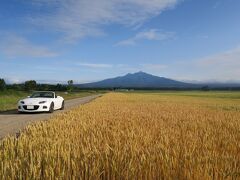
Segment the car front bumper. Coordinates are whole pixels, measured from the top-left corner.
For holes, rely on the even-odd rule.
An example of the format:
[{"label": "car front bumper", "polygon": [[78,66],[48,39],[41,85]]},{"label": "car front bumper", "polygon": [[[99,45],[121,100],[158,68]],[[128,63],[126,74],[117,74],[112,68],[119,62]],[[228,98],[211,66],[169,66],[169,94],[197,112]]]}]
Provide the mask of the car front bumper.
[{"label": "car front bumper", "polygon": [[[48,112],[49,110],[49,105],[45,104],[32,105],[20,104],[18,106],[18,112]],[[33,110],[32,108],[29,108],[29,106],[33,106]]]}]

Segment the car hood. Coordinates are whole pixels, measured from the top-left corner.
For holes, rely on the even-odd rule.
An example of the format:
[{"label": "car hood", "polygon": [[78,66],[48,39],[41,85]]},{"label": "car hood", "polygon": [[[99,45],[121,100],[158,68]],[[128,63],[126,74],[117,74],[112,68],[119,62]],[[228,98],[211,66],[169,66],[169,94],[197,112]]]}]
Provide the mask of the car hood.
[{"label": "car hood", "polygon": [[39,102],[44,101],[48,102],[52,100],[52,98],[25,98],[27,99],[23,99],[20,101],[24,101],[25,104],[31,104],[29,105],[39,104]]}]

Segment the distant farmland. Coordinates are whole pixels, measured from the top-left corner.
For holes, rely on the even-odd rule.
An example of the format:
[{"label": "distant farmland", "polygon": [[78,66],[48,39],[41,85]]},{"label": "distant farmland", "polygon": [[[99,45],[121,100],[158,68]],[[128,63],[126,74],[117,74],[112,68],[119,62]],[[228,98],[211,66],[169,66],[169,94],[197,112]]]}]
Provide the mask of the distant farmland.
[{"label": "distant farmland", "polygon": [[224,179],[235,179],[240,178],[240,93],[205,93],[201,92],[167,93],[145,93],[109,93],[93,102],[56,116],[48,121],[29,126],[18,138],[10,137],[0,142],[0,179],[72,179],[76,178],[87,179]]}]

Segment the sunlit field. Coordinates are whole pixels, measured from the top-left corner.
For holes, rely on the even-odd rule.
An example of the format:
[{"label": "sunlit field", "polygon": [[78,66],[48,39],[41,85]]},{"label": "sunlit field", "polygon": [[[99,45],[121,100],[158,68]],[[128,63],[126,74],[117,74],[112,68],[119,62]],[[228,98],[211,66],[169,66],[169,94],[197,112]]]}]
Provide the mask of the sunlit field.
[{"label": "sunlit field", "polygon": [[239,94],[223,93],[221,95],[213,93],[177,93],[108,93],[88,104],[83,105],[65,113],[53,116],[50,120],[29,126],[18,138],[12,137],[6,138],[0,142],[0,179],[94,179],[236,179],[240,178],[240,103]]}]

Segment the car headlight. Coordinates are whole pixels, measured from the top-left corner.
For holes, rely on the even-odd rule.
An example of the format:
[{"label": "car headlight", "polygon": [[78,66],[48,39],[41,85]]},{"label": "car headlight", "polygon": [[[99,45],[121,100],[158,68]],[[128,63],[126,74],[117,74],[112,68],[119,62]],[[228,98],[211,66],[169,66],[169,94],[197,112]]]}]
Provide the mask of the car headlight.
[{"label": "car headlight", "polygon": [[45,101],[40,101],[39,104],[43,104],[47,102]]},{"label": "car headlight", "polygon": [[21,104],[25,104],[25,102],[24,101],[20,101]]}]

